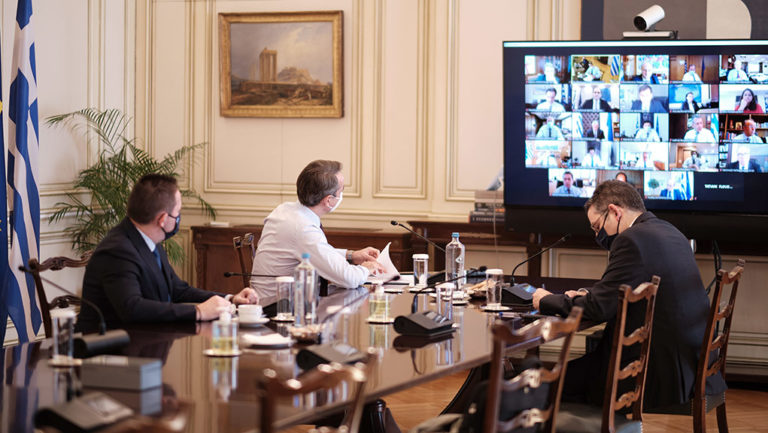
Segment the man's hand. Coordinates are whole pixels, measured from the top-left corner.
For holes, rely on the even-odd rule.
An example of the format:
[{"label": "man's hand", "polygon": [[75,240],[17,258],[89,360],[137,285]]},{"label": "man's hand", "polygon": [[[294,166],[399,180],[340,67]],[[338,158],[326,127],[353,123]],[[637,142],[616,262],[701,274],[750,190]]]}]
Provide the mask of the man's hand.
[{"label": "man's hand", "polygon": [[565,292],[565,295],[571,298],[573,298],[586,295],[588,291],[584,289],[580,289],[578,290],[569,290]]},{"label": "man's hand", "polygon": [[229,308],[230,302],[217,295],[215,295],[203,302],[196,305],[198,314],[197,320],[202,321],[207,321],[216,319],[219,315],[218,309],[222,307]]},{"label": "man's hand", "polygon": [[369,270],[371,274],[376,274],[383,273],[384,269],[382,265],[375,261],[367,261],[360,263],[360,264],[365,267]]},{"label": "man's hand", "polygon": [[353,251],[351,254],[351,262],[358,265],[370,261],[376,261],[379,255],[379,250],[372,247],[367,247],[361,250]]},{"label": "man's hand", "polygon": [[540,302],[543,297],[547,296],[552,294],[552,293],[542,288],[537,288],[535,292],[533,294],[533,300],[532,298],[534,310],[535,308],[537,311],[540,307]]},{"label": "man's hand", "polygon": [[250,288],[251,287],[246,287],[237,294],[232,298],[232,302],[236,305],[247,304],[257,304],[259,300],[258,296],[254,289]]}]

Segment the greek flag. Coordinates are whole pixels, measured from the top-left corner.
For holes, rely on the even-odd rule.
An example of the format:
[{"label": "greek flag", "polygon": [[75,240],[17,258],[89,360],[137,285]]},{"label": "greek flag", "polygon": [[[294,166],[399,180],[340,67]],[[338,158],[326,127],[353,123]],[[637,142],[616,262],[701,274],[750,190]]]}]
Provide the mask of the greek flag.
[{"label": "greek flag", "polygon": [[573,138],[579,138],[583,137],[583,121],[581,113],[573,113],[572,118]]},{"label": "greek flag", "polygon": [[7,294],[8,312],[16,328],[19,340],[23,342],[34,339],[41,325],[41,313],[37,306],[34,278],[18,269],[21,265],[26,266],[30,257],[38,258],[40,233],[40,209],[38,185],[38,115],[35,48],[33,39],[32,12],[31,0],[18,0],[16,18],[16,29],[11,71],[11,78],[8,117],[9,134],[8,153],[8,201],[11,214],[11,246],[9,261],[11,274],[9,280]]},{"label": "greek flag", "polygon": [[[4,342],[8,312],[7,306],[9,301],[8,294],[8,282],[10,274],[8,258],[7,203],[7,188],[0,188],[0,201],[3,205],[0,205],[0,241],[4,247],[0,247],[0,346]],[[5,178],[5,155],[2,150],[5,147],[3,142],[4,138],[2,121],[2,92],[0,92],[0,177]],[[0,83],[2,83],[1,74],[0,75]]]},{"label": "greek flag", "polygon": [[621,56],[617,55],[615,55],[611,57],[611,61],[610,72],[612,76],[621,76],[622,69],[621,60]]},{"label": "greek flag", "polygon": [[711,115],[710,129],[712,133],[715,138],[716,142],[719,140],[719,122],[718,115],[716,114]]}]

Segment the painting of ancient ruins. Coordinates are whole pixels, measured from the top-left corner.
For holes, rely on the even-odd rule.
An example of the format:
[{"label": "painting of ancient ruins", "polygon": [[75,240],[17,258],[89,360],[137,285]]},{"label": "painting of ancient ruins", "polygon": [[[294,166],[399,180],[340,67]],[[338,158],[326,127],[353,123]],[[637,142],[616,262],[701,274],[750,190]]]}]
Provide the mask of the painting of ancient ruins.
[{"label": "painting of ancient ruins", "polygon": [[342,73],[342,11],[324,11],[319,12],[241,13],[219,13],[220,33],[220,106],[221,116],[244,117],[339,117],[343,116]]}]

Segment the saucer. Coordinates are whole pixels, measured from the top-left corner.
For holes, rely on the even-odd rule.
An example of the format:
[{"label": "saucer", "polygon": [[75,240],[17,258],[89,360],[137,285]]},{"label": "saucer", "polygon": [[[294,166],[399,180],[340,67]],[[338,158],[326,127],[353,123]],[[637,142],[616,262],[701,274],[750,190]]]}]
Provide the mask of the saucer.
[{"label": "saucer", "polygon": [[226,351],[226,352],[215,350],[210,348],[203,350],[203,354],[207,356],[214,357],[233,357],[241,355],[242,351],[238,350],[232,351]]},{"label": "saucer", "polygon": [[490,312],[498,312],[507,311],[511,310],[511,308],[503,305],[501,305],[497,307],[488,307],[488,305],[484,305],[480,307],[483,311]]},{"label": "saucer", "polygon": [[266,317],[261,317],[261,318],[254,320],[244,320],[243,318],[239,318],[238,321],[240,325],[240,326],[251,327],[259,326],[269,322],[270,319]]},{"label": "saucer", "polygon": [[383,291],[386,293],[397,294],[403,293],[404,291],[404,289],[399,287],[384,287]]},{"label": "saucer", "polygon": [[286,317],[280,317],[274,316],[276,317],[272,317],[268,319],[274,321],[272,322],[287,323],[292,323],[296,320],[294,316]]},{"label": "saucer", "polygon": [[387,324],[394,323],[394,318],[390,317],[382,318],[368,317],[366,320],[367,323],[372,324]]}]

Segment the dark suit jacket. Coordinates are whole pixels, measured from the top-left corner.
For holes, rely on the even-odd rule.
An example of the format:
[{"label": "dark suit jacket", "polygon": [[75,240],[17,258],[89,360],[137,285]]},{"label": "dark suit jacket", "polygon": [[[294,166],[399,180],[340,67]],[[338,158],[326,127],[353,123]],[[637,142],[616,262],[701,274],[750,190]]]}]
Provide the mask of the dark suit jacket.
[{"label": "dark suit jacket", "polygon": [[[83,284],[83,298],[95,303],[101,310],[109,328],[118,328],[131,323],[154,322],[166,322],[182,320],[195,321],[196,311],[193,303],[199,303],[219,293],[193,288],[177,276],[168,261],[166,253],[161,245],[157,246],[161,258],[162,270],[158,267],[156,259],[137,229],[127,217],[109,232],[96,248],[86,268]],[[85,331],[95,330],[99,322],[96,312],[84,303],[78,318],[77,329]]]},{"label": "dark suit jacket", "polygon": [[[663,113],[667,112],[665,106],[658,99],[654,98],[651,102],[649,112],[656,113]],[[642,108],[642,102],[639,100],[634,100],[632,104],[631,110],[636,111],[640,111]]]},{"label": "dark suit jacket", "polygon": [[588,137],[600,139],[605,139],[605,135],[602,129],[598,129],[598,133],[596,138],[593,132],[592,128],[590,127],[583,136]]},{"label": "dark suit jacket", "polygon": [[[613,109],[612,108],[609,103],[605,100],[604,99],[600,99],[599,107],[599,111],[610,111]],[[593,101],[594,100],[590,99],[585,101],[580,105],[579,109],[582,110],[592,110],[593,105]]]},{"label": "dark suit jacket", "polygon": [[[760,173],[761,169],[759,165],[757,164],[755,160],[751,159],[750,158],[748,165],[748,170],[753,172]],[[739,165],[738,161],[733,161],[735,162],[728,163],[726,167],[728,169],[733,169],[737,170],[739,169]]]},{"label": "dark suit jacket", "polygon": [[[655,74],[651,74],[651,79],[649,83],[647,84],[660,84],[658,77]],[[642,75],[637,75],[631,80],[634,82],[642,82],[643,80]]]},{"label": "dark suit jacket", "polygon": [[[627,229],[614,239],[610,252],[608,265],[601,279],[586,295],[573,298],[562,295],[549,295],[541,300],[540,310],[544,313],[567,315],[574,305],[584,308],[583,320],[607,323],[603,337],[596,350],[596,364],[590,371],[592,377],[587,379],[589,388],[586,392],[590,402],[601,404],[605,388],[606,370],[610,355],[618,300],[618,289],[621,284],[628,284],[633,288],[657,275],[661,278],[656,301],[645,389],[644,409],[684,403],[692,397],[698,360],[704,337],[709,308],[709,303],[693,253],[687,240],[675,227],[646,211]],[[643,320],[644,305],[633,305],[628,312],[626,330],[635,330]],[[724,391],[726,385],[720,375],[708,378],[708,393]],[[639,352],[639,347],[633,347],[624,354],[634,359]],[[630,361],[623,357],[622,364]]]}]

